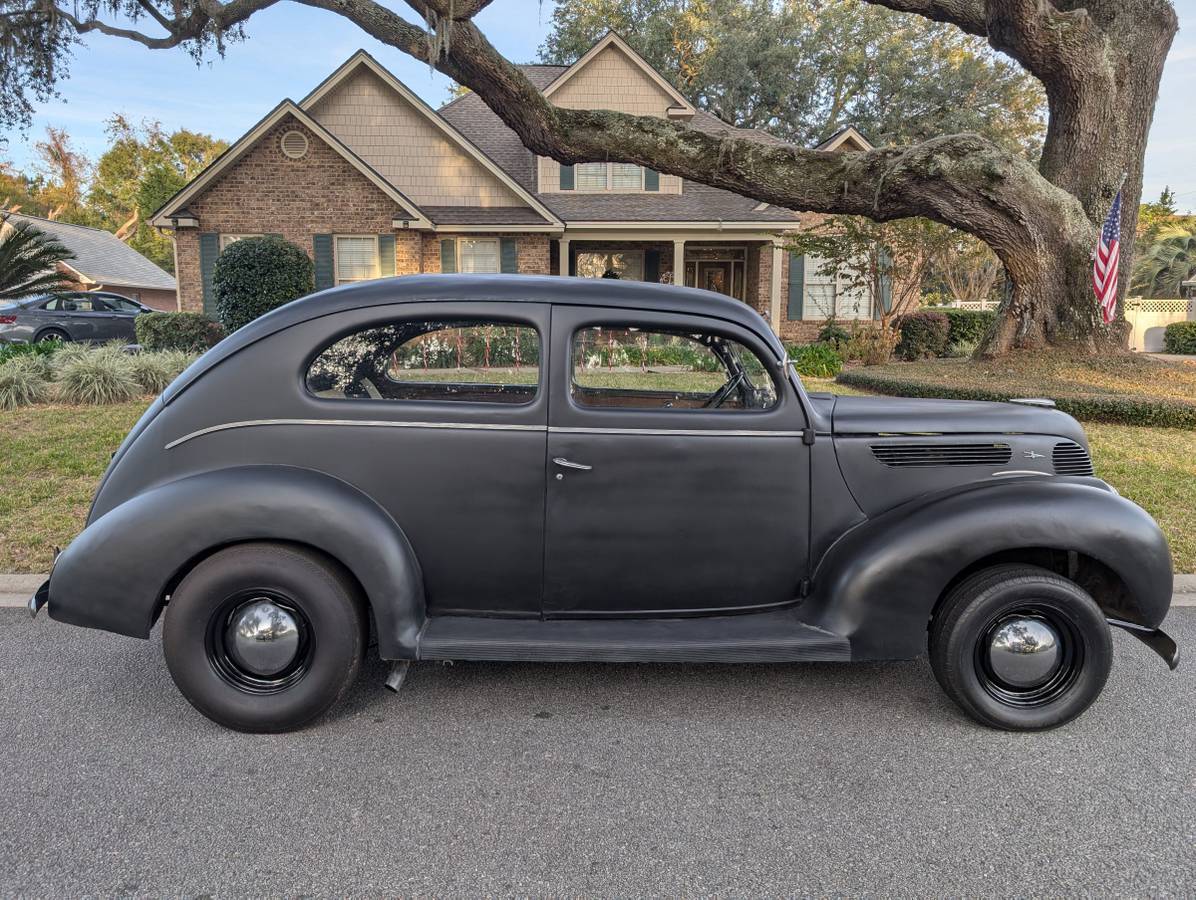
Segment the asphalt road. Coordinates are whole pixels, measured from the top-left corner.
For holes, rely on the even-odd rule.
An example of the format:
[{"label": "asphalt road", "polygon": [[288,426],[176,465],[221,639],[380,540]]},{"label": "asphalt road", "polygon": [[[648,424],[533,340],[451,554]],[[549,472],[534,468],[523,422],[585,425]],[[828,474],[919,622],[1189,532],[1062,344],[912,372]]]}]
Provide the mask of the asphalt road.
[{"label": "asphalt road", "polygon": [[[1098,705],[1066,729],[1040,735],[1010,735],[973,726],[941,694],[924,662],[864,666],[416,665],[398,698],[382,689],[383,665],[371,663],[346,706],[314,727],[293,736],[245,736],[222,730],[192,710],[169,682],[157,634],[147,643],[0,612],[0,895],[485,893],[576,894],[1193,894],[1196,882],[1196,664],[1172,674],[1145,647],[1118,633],[1114,675]],[[1167,626],[1185,649],[1196,647],[1196,609],[1174,610]]]}]

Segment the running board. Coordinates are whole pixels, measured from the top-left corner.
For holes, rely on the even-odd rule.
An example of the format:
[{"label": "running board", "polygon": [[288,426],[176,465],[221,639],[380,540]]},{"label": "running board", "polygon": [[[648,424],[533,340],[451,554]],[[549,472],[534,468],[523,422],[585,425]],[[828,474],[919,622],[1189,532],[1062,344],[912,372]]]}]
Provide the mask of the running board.
[{"label": "running board", "polygon": [[851,661],[848,639],[800,622],[794,609],[744,615],[659,619],[560,619],[550,620],[444,616],[430,617],[420,637],[417,658],[428,660],[578,661],[631,662],[697,662],[718,663],[816,661]]}]

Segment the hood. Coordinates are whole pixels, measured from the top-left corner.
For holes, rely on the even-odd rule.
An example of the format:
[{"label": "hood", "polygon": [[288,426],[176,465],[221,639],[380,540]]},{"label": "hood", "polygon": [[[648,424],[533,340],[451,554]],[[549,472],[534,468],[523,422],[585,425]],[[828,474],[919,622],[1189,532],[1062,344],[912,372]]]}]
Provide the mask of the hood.
[{"label": "hood", "polygon": [[1015,403],[866,396],[838,396],[832,410],[832,431],[836,436],[894,434],[1038,434],[1066,437],[1087,448],[1087,442],[1082,428],[1074,418],[1058,410]]}]

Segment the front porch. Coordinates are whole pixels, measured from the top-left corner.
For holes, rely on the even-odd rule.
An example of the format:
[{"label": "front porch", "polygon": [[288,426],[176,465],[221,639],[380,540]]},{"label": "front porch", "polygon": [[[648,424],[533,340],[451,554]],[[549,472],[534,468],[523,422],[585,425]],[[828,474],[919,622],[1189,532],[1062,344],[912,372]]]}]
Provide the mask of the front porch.
[{"label": "front porch", "polygon": [[595,278],[608,277],[697,287],[723,294],[751,305],[780,333],[784,319],[784,288],[787,284],[788,254],[773,242],[778,236],[760,233],[739,235],[714,234],[690,236],[606,235],[577,233],[551,242],[549,271],[553,274],[565,274]]}]

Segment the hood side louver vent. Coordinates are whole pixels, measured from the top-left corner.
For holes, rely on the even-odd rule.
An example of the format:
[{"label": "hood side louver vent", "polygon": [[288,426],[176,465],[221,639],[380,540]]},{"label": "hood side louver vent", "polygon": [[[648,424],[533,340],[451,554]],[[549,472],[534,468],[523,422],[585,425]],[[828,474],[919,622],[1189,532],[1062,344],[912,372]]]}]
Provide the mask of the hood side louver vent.
[{"label": "hood side louver vent", "polygon": [[1089,454],[1082,446],[1070,441],[1056,443],[1051,458],[1057,475],[1092,477],[1095,474]]},{"label": "hood side louver vent", "polygon": [[999,443],[942,443],[938,444],[918,443],[887,443],[871,445],[870,449],[877,460],[888,467],[934,467],[939,466],[1002,465],[1010,461],[1012,453],[1010,445]]}]

